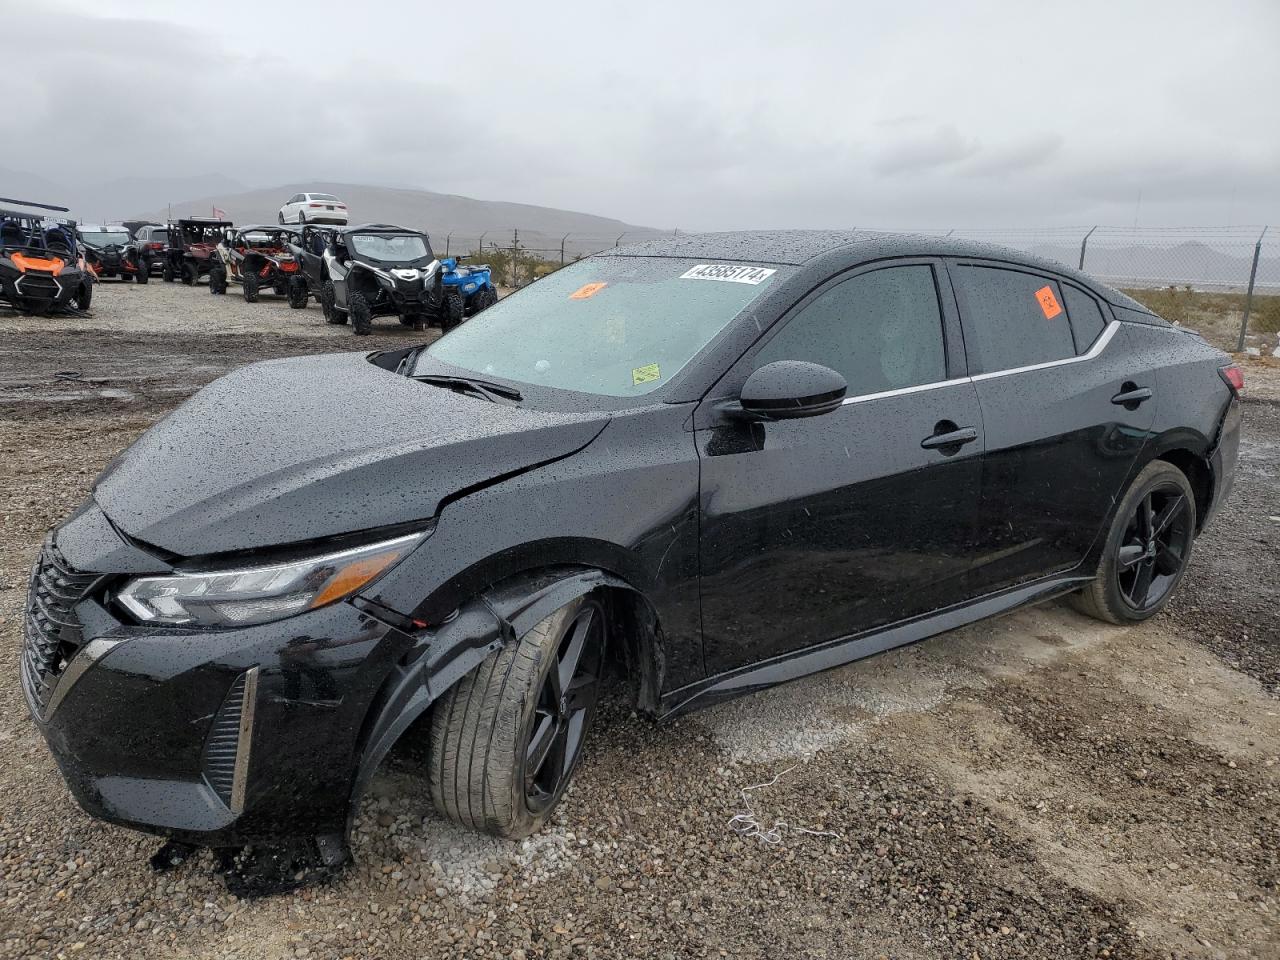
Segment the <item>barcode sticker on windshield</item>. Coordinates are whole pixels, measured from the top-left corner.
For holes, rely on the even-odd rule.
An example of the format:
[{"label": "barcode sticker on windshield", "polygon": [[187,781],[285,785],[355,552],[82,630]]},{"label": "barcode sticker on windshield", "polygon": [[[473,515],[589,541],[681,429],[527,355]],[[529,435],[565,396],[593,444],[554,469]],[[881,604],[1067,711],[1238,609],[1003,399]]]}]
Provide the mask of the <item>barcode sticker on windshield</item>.
[{"label": "barcode sticker on windshield", "polygon": [[691,279],[721,281],[758,285],[775,273],[776,269],[737,264],[699,264],[681,275],[681,279]]},{"label": "barcode sticker on windshield", "polygon": [[634,368],[632,372],[633,380],[633,385],[639,385],[660,379],[660,368],[658,363],[652,363],[640,367]]}]

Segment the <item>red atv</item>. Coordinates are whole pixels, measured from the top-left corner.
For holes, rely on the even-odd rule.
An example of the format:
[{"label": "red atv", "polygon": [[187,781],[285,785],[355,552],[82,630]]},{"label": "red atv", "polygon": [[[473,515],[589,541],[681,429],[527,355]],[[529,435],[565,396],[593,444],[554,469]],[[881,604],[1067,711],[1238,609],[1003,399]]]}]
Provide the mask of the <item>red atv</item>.
[{"label": "red atv", "polygon": [[215,295],[225,294],[229,282],[241,283],[243,297],[246,302],[257,302],[262,291],[269,290],[280,296],[287,296],[291,307],[302,308],[307,305],[306,286],[302,283],[299,265],[289,246],[297,241],[297,228],[273,225],[249,225],[229,231],[217,246],[210,271],[210,292]]},{"label": "red atv", "polygon": [[234,227],[232,222],[210,218],[186,218],[168,223],[168,246],[165,250],[162,274],[164,281],[171,282],[180,278],[184,284],[193,285],[202,277],[208,275],[213,264],[216,246]]}]

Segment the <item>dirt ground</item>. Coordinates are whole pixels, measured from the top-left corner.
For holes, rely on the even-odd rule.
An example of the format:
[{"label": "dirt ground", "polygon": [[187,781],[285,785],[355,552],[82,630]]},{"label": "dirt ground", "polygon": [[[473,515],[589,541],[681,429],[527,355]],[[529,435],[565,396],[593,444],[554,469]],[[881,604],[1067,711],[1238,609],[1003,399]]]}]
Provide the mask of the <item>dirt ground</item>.
[{"label": "dirt ground", "polygon": [[[103,464],[182,398],[226,369],[257,358],[405,342],[416,335],[389,321],[361,341],[307,311],[156,283],[141,288],[101,285],[90,320],[0,320],[0,651],[7,679],[0,686],[0,957],[342,958],[477,957],[1175,958],[1280,957],[1280,634],[1276,578],[1280,523],[1280,402],[1250,401],[1236,490],[1224,512],[1200,541],[1183,591],[1168,611],[1138,629],[1107,628],[1055,603],[966,628],[924,643],[655,726],[615,699],[605,705],[578,779],[552,826],[520,845],[476,837],[437,820],[416,770],[396,767],[379,776],[356,824],[356,866],[332,884],[262,901],[230,897],[205,856],[164,875],[146,866],[157,840],[92,820],[77,809],[27,714],[16,677],[26,573],[45,530],[79,503]],[[1250,361],[1246,375],[1262,396],[1280,397],[1280,369]],[[754,817],[761,834],[747,832],[739,813]]]}]

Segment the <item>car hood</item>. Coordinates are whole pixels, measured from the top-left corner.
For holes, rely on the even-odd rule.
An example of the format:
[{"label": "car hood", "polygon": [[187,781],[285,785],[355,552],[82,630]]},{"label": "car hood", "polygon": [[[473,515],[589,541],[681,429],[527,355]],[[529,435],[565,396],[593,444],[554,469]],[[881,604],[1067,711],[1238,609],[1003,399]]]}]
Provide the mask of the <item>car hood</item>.
[{"label": "car hood", "polygon": [[364,354],[337,354],[252,363],[211,383],[141,437],[97,481],[93,496],[114,525],[132,538],[182,556],[197,556],[286,544],[433,518],[443,499],[573,454],[588,444],[607,425],[607,414],[542,412],[494,403],[402,377],[370,364]]}]

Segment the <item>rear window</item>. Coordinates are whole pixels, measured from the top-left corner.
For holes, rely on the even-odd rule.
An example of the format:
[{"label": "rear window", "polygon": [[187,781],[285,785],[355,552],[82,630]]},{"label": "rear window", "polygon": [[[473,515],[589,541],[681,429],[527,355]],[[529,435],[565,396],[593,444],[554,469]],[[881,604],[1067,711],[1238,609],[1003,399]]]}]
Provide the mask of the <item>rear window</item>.
[{"label": "rear window", "polygon": [[167,231],[162,229],[153,231],[150,233],[148,238],[150,241],[161,242],[167,242],[168,238]]},{"label": "rear window", "polygon": [[1075,287],[1067,285],[1064,290],[1066,307],[1075,341],[1077,354],[1082,354],[1088,351],[1105,327],[1106,322],[1100,308],[1094,298]]},{"label": "rear window", "polygon": [[1076,350],[1066,311],[1063,307],[1063,294],[1059,284],[1050,278],[1011,269],[965,265],[952,270],[953,277],[964,311],[965,340],[973,372],[996,372],[1074,357]]},{"label": "rear window", "polygon": [[337,202],[337,198],[334,196],[326,194],[310,194],[310,199],[316,201]]}]

